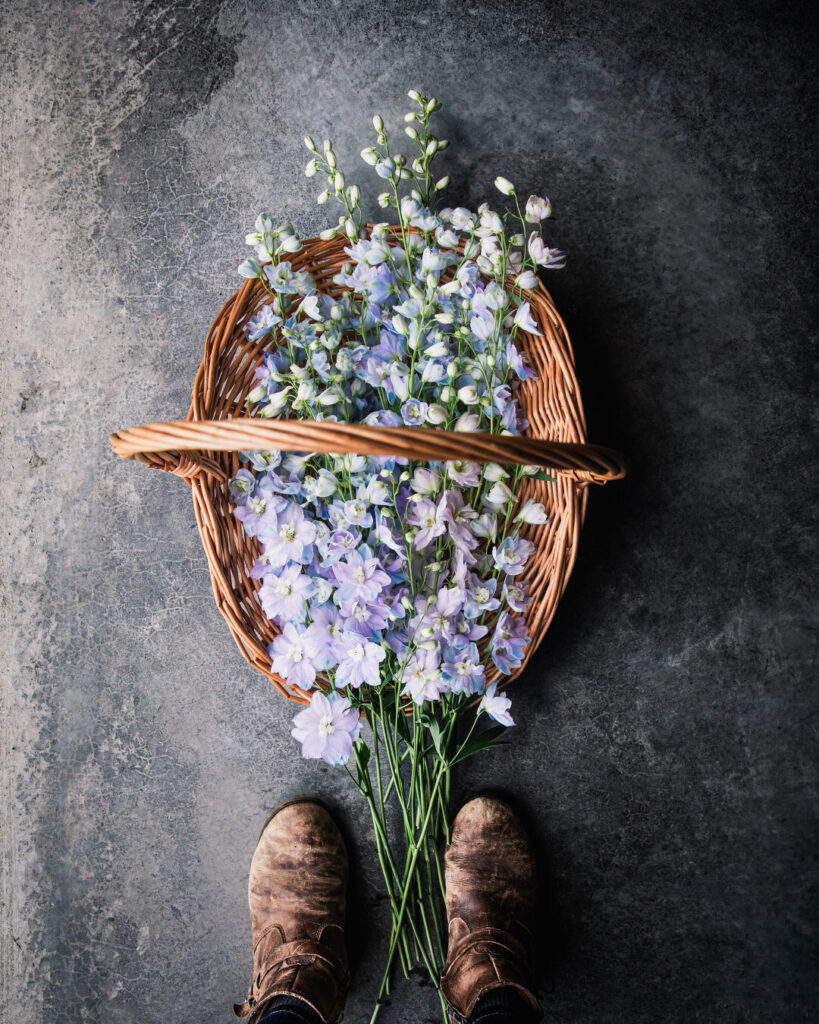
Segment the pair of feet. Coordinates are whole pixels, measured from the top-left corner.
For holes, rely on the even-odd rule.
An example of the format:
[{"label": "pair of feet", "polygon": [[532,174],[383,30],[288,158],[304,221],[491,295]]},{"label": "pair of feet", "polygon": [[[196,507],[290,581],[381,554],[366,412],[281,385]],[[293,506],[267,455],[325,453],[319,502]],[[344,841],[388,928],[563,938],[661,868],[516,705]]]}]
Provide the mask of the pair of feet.
[{"label": "pair of feet", "polygon": [[[350,981],[344,928],[348,861],[342,837],[330,814],[318,800],[304,799],[286,802],[275,811],[264,828],[250,867],[249,892],[254,951],[254,974],[247,1001],[234,1009],[237,1016],[249,1016],[246,1024],[255,1024],[277,996],[293,996],[305,1001],[326,1024],[336,1021],[341,1012]],[[509,806],[495,798],[479,797],[464,805],[455,819],[445,859],[445,879],[449,945],[441,986],[453,1021],[466,1021],[481,998],[498,989],[513,990],[539,1015],[539,1005],[530,987],[530,945],[534,926],[536,875],[533,853],[526,832]]]}]

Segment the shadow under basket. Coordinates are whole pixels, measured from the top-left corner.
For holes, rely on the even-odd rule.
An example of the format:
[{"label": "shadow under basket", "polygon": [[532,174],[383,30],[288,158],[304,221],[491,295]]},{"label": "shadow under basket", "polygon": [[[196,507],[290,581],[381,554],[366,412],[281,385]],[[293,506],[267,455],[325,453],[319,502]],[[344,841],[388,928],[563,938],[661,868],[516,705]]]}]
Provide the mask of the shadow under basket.
[{"label": "shadow under basket", "polygon": [[[116,454],[181,476],[191,488],[196,517],[207,558],[216,602],[246,660],[290,699],[305,704],[310,695],[273,673],[267,647],[280,631],[263,612],[258,593],[261,584],[249,572],[262,551],[257,539],[248,537],[232,512],[229,481],[241,467],[240,451],[267,450],[404,457],[417,461],[466,461],[540,466],[555,478],[551,481],[524,478],[517,496],[519,505],[530,498],[543,503],[549,516],[547,524],[523,526],[521,534],[536,545],[520,579],[529,581],[532,602],[525,614],[531,637],[523,664],[510,678],[519,675],[544,638],[575,563],[590,483],[602,484],[625,476],[626,462],[616,451],[587,443],[585,419],[568,334],[542,282],[527,296],[540,336],[518,331],[517,338],[537,376],[522,383],[517,396],[529,425],[524,436],[455,432],[429,428],[383,427],[325,421],[265,419],[245,416],[246,398],[255,385],[255,372],[272,340],[256,343],[248,339],[244,325],[271,298],[260,280],[250,280],[224,305],[208,333],[203,360],[197,373],[187,419],[124,429],[110,436]],[[311,239],[289,260],[294,269],[309,271],[320,291],[338,297],[344,291],[332,281],[347,258],[343,248],[350,243],[343,236],[329,241]],[[486,675],[490,683],[499,676],[493,667]]]}]

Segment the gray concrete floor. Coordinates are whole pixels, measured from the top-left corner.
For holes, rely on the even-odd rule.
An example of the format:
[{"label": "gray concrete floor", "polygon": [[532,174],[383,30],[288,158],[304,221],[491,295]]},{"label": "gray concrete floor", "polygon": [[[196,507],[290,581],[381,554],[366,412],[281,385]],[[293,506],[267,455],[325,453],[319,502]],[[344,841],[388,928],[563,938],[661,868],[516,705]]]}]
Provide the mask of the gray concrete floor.
[{"label": "gray concrete floor", "polygon": [[[246,871],[264,812],[285,796],[309,790],[329,798],[353,836],[359,876],[353,925],[365,938],[347,1020],[358,1022],[372,993],[386,921],[366,818],[342,775],[300,760],[287,732],[291,709],[242,661],[214,605],[187,489],[180,481],[113,458],[106,437],[119,426],[183,416],[208,323],[234,288],[246,230],[264,207],[310,234],[323,223],[303,170],[302,133],[331,134],[352,164],[376,109],[396,124],[414,84],[443,98],[454,199],[477,204],[499,172],[555,201],[554,242],[570,252],[569,270],[548,279],[575,342],[593,439],[623,448],[634,462],[628,481],[593,493],[578,567],[549,637],[514,694],[519,722],[513,745],[462,774],[461,792],[488,784],[513,789],[537,823],[549,888],[548,1020],[588,1022],[794,1022],[816,1020],[811,956],[815,924],[814,681],[815,469],[809,400],[817,248],[812,234],[816,25],[799,5],[780,3],[397,3],[4,0],[1,43],[3,595],[0,1014],[4,1022],[227,1022],[250,977]],[[385,1024],[436,1019],[430,990],[412,981],[383,1016]]]}]

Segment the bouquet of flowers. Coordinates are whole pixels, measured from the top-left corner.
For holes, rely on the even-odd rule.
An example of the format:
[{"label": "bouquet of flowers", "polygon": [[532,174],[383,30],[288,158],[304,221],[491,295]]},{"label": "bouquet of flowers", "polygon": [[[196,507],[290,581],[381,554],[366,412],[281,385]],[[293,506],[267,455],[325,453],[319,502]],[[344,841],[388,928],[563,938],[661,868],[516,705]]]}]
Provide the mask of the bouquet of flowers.
[{"label": "bouquet of flowers", "polygon": [[[437,988],[446,950],[441,849],[447,838],[451,769],[480,751],[497,746],[514,720],[498,683],[521,667],[530,635],[524,615],[532,597],[522,575],[535,547],[529,536],[548,521],[544,504],[516,497],[524,478],[551,479],[537,467],[461,461],[427,462],[396,456],[248,451],[230,485],[235,515],[262,551],[253,568],[263,610],[278,631],[268,650],[273,672],[309,696],[309,705],[295,715],[292,733],[306,756],[344,769],[369,806],[392,917],[392,932],[373,1019],[388,991],[395,959],[406,975],[419,958]],[[380,116],[373,119],[377,142],[360,154],[385,184],[377,200],[391,222],[364,224],[358,185],[349,184],[329,140],[318,146],[307,136],[307,175],[324,179],[318,202],[337,201],[342,215],[320,238],[346,237],[348,260],[334,277],[335,296],[323,292],[309,272],[294,270],[289,257],[304,245],[290,224],[278,226],[264,213],[247,241],[255,250],[238,272],[262,283],[270,298],[246,324],[247,339],[266,350],[247,403],[248,417],[303,419],[519,435],[528,427],[517,396],[521,383],[534,376],[517,333],[540,334],[526,297],[536,285],[538,268],[559,269],[565,256],[544,241],[541,228],[552,212],[549,200],[532,194],[524,204],[508,179],[494,180],[508,208],[440,208],[439,200],[449,181],[432,173],[433,160],[448,144],[430,130],[439,102],[413,91],[404,131],[418,151],[412,159],[398,154]]]}]

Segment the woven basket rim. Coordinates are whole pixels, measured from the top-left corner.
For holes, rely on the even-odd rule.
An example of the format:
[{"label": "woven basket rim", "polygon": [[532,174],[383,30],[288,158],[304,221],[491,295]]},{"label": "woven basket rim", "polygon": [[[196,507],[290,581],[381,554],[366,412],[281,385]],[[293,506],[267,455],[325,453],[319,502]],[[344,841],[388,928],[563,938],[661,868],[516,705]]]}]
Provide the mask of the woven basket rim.
[{"label": "woven basket rim", "polygon": [[[310,693],[287,683],[272,671],[266,645],[280,630],[267,619],[258,600],[258,582],[249,578],[249,567],[261,551],[257,541],[245,535],[241,524],[232,514],[227,483],[239,467],[239,450],[361,451],[365,454],[421,454],[423,461],[443,461],[454,452],[463,460],[544,465],[556,470],[554,482],[523,480],[517,503],[532,497],[545,502],[552,514],[548,525],[522,528],[522,535],[535,542],[537,548],[522,578],[529,580],[534,599],[526,615],[531,637],[522,665],[500,684],[504,685],[520,675],[545,636],[576,560],[579,534],[585,516],[589,483],[602,483],[625,476],[626,462],[613,450],[589,444],[571,344],[564,323],[542,281],[526,296],[541,336],[519,332],[517,337],[539,375],[520,386],[519,397],[530,426],[522,436],[444,431],[438,428],[382,427],[324,421],[266,419],[236,414],[250,388],[242,390],[267,347],[247,340],[244,324],[270,297],[258,280],[248,280],[224,305],[208,331],[203,358],[197,372],[187,419],[129,428],[110,437],[116,454],[180,475],[191,487],[198,527],[208,561],[216,602],[246,660],[270,679],[283,696],[304,704]],[[318,290],[342,292],[331,283],[332,276],[347,258],[343,250],[348,238],[328,240],[308,239],[290,261],[295,270],[308,270],[317,280]],[[487,676],[488,683],[499,676],[494,669]]]}]

